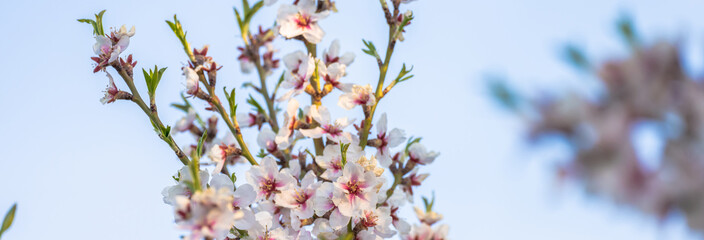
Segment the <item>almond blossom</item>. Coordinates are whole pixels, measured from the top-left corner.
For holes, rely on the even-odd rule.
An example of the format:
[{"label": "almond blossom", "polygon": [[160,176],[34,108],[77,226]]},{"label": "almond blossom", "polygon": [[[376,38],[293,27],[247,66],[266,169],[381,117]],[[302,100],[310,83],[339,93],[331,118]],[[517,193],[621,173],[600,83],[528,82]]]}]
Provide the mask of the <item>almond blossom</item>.
[{"label": "almond blossom", "polygon": [[279,32],[283,37],[292,38],[299,36],[303,36],[308,42],[315,44],[319,43],[322,39],[325,33],[320,27],[317,22],[326,17],[329,13],[325,11],[316,14],[316,0],[301,0],[295,5],[283,5],[279,8],[276,21],[279,28]]},{"label": "almond blossom", "polygon": [[422,209],[414,206],[414,210],[419,220],[424,223],[430,225],[432,225],[443,218],[444,217],[440,214],[429,209],[425,210]]},{"label": "almond blossom", "polygon": [[297,115],[297,111],[299,106],[299,102],[295,99],[291,99],[288,104],[286,112],[284,114],[284,121],[282,126],[277,134],[275,138],[275,142],[282,148],[287,148],[291,139],[296,128],[296,123],[298,122]]},{"label": "almond blossom", "polygon": [[260,147],[270,153],[274,153],[279,150],[278,144],[276,142],[276,133],[275,133],[269,128],[265,128],[260,131],[258,136],[257,138],[257,142]]},{"label": "almond blossom", "polygon": [[246,50],[242,47],[238,47],[237,49],[241,52],[240,56],[237,58],[240,64],[240,68],[242,72],[247,74],[248,73],[252,72],[252,70],[256,68],[256,66],[254,62],[245,52]]},{"label": "almond blossom", "polygon": [[279,98],[278,101],[284,101],[290,98],[298,95],[304,91],[306,87],[310,84],[309,81],[315,70],[315,60],[311,55],[307,55],[300,51],[297,51],[284,56],[283,60],[288,70],[284,76],[284,80],[280,87],[287,89],[291,89]]},{"label": "almond blossom", "polygon": [[196,71],[192,68],[188,66],[185,66],[181,69],[183,70],[183,74],[186,78],[186,84],[187,94],[194,96],[200,91],[199,77]]},{"label": "almond blossom", "polygon": [[195,109],[191,108],[189,108],[186,116],[182,117],[174,126],[174,129],[178,132],[182,132],[190,130],[194,125],[193,124],[196,118],[196,113]]},{"label": "almond blossom", "polygon": [[91,58],[98,64],[94,71],[95,72],[99,71],[104,68],[111,63],[117,60],[120,54],[128,47],[129,43],[131,37],[135,35],[135,31],[134,26],[128,32],[126,29],[124,25],[116,32],[112,32],[110,36],[95,36],[96,42],[93,47],[94,53],[99,56]]},{"label": "almond blossom", "polygon": [[354,120],[349,120],[345,117],[337,119],[334,123],[330,123],[330,114],[327,108],[323,106],[318,107],[316,106],[311,106],[309,115],[321,126],[316,127],[312,129],[301,129],[300,131],[304,136],[312,138],[320,138],[324,136],[330,141],[338,143],[340,142],[344,143],[348,143],[352,142],[352,136],[347,132],[342,131],[344,128],[351,124]]},{"label": "almond blossom", "polygon": [[250,235],[247,239],[256,240],[293,240],[282,227],[276,223],[275,219],[271,213],[264,211],[256,213],[256,217],[257,225],[252,230],[248,231]]},{"label": "almond blossom", "polygon": [[348,92],[344,94],[339,97],[338,105],[343,108],[349,110],[353,109],[354,107],[359,105],[362,106],[372,106],[376,102],[376,98],[372,89],[371,85],[368,84],[364,86],[357,85],[353,85],[352,89]]},{"label": "almond blossom", "polygon": [[400,191],[394,191],[392,195],[388,199],[386,202],[390,209],[390,216],[392,219],[392,224],[397,231],[402,235],[408,234],[411,228],[410,224],[403,219],[399,217],[398,212],[400,208],[406,201],[406,197],[404,193]]},{"label": "almond blossom", "polygon": [[379,162],[382,166],[387,167],[391,164],[390,148],[398,146],[406,140],[405,133],[403,130],[396,128],[387,133],[387,118],[386,113],[383,113],[379,119],[376,126],[377,130],[377,151],[376,156]]},{"label": "almond blossom", "polygon": [[111,103],[115,101],[116,101],[119,91],[116,86],[112,77],[109,73],[106,73],[109,80],[109,82],[106,88],[104,97],[100,99],[101,104]]},{"label": "almond blossom", "polygon": [[420,168],[414,168],[408,175],[408,176],[403,179],[402,184],[402,188],[403,192],[407,193],[409,197],[413,197],[413,187],[415,187],[420,186],[425,179],[430,175],[428,174],[418,174],[418,169]]},{"label": "almond blossom", "polygon": [[361,166],[353,162],[347,162],[343,169],[343,175],[336,180],[334,184],[334,194],[333,201],[343,215],[351,217],[358,216],[363,213],[364,210],[368,210],[374,208],[377,201],[375,187],[377,182],[376,177],[373,172],[365,172]]},{"label": "almond blossom", "polygon": [[355,58],[355,54],[352,52],[347,52],[340,56],[340,48],[339,39],[334,39],[329,48],[323,51],[324,60],[325,64],[329,66],[335,63],[339,63],[341,67],[349,66],[353,62]]},{"label": "almond blossom", "polygon": [[355,223],[362,226],[367,229],[372,230],[374,234],[380,236],[384,238],[389,238],[396,233],[388,227],[392,224],[392,219],[390,215],[390,211],[389,207],[381,207],[371,210],[364,210],[361,216],[355,218]]},{"label": "almond blossom", "polygon": [[244,160],[241,156],[241,152],[239,144],[234,140],[234,136],[229,133],[223,141],[213,141],[215,144],[211,146],[208,152],[208,156],[212,162],[216,163],[216,166],[214,170],[214,173],[220,172],[226,164],[232,165],[238,162],[243,162]]},{"label": "almond blossom", "polygon": [[176,222],[181,229],[190,230],[190,239],[197,239],[207,237],[221,239],[225,237],[231,228],[235,220],[241,218],[241,214],[236,215],[232,206],[232,194],[226,189],[222,189],[216,190],[212,188],[207,188],[206,190],[197,192],[190,198],[183,196],[176,196],[175,201]]},{"label": "almond blossom", "polygon": [[283,191],[276,196],[276,203],[277,205],[291,209],[291,214],[301,219],[306,219],[312,217],[314,212],[313,203],[313,198],[316,191],[320,184],[316,181],[314,172],[308,172],[304,177],[299,186],[295,186]]},{"label": "almond blossom", "polygon": [[439,153],[432,151],[428,151],[425,146],[420,143],[416,142],[416,143],[411,144],[409,148],[408,149],[410,160],[411,161],[421,165],[424,165],[432,163],[439,154]]},{"label": "almond blossom", "polygon": [[333,87],[338,89],[344,92],[348,92],[351,91],[353,84],[347,83],[342,83],[339,81],[345,74],[346,66],[340,63],[336,62],[329,65],[330,66],[325,66],[325,64],[321,63],[318,64],[318,67],[321,78],[328,84],[329,84]]},{"label": "almond blossom", "polygon": [[[418,215],[422,227],[411,230],[410,224],[399,216],[400,207],[406,202],[413,202],[413,188],[418,187],[428,175],[418,173],[419,169],[434,161],[438,154],[427,150],[415,140],[403,151],[391,155],[391,150],[405,141],[404,130],[388,130],[386,113],[377,117],[375,137],[371,132],[371,124],[347,128],[360,116],[364,123],[371,123],[377,103],[397,82],[382,78],[379,86],[351,84],[342,81],[355,57],[354,53],[340,53],[340,43],[336,39],[321,54],[319,45],[324,35],[318,21],[338,9],[330,0],[295,0],[292,5],[282,3],[277,13],[276,26],[266,30],[260,25],[258,33],[252,33],[254,16],[263,6],[274,4],[276,0],[264,0],[235,11],[243,42],[238,59],[243,72],[257,71],[257,80],[242,79],[244,87],[222,86],[233,82],[217,75],[222,67],[212,56],[207,56],[208,47],[193,49],[178,18],[167,21],[188,56],[181,70],[185,80],[185,96],[182,103],[172,105],[185,112],[173,126],[165,125],[155,99],[155,90],[166,67],[145,73],[147,91],[138,96],[142,90],[130,85],[138,76],[133,76],[136,62],[131,55],[125,59],[118,57],[128,45],[134,31],[123,27],[107,36],[102,33],[102,12],[96,15],[96,20],[82,19],[78,21],[90,23],[97,34],[94,52],[99,55],[93,58],[98,64],[94,71],[116,70],[130,87],[131,93],[120,91],[108,73],[109,83],[101,102],[110,103],[120,99],[129,99],[147,115],[160,140],[166,142],[183,166],[174,177],[175,184],[162,189],[163,201],[172,208],[176,225],[185,231],[181,239],[256,240],[280,240],[347,239],[376,240],[427,233],[422,240],[445,239],[446,227],[435,231],[429,226],[439,220],[435,212]],[[303,42],[297,46],[307,51],[292,49],[281,59],[275,59],[274,54],[279,51],[276,39]],[[389,29],[389,46],[395,45],[400,33],[397,16],[385,16]],[[250,96],[247,103],[253,107],[253,111],[238,111],[241,88],[256,90],[257,96]],[[365,112],[344,111],[333,121],[330,107],[323,104],[334,101],[346,111],[361,106]],[[393,6],[396,13],[401,6],[399,1],[382,0],[382,6]],[[276,73],[282,59],[286,67],[279,79]],[[174,134],[187,131],[195,138],[185,138]],[[380,69],[392,67],[387,62],[378,64]],[[337,94],[336,89],[342,91],[338,99],[329,98]],[[247,143],[256,137],[257,147]],[[212,118],[200,119],[206,111]],[[247,183],[236,186],[237,178]],[[384,89],[377,97],[375,89]],[[643,202],[657,202],[657,199],[648,199]],[[401,75],[408,73],[405,67]]]},{"label": "almond blossom", "polygon": [[[178,183],[175,185],[167,187],[162,190],[162,194],[164,203],[171,205],[175,205],[175,197],[180,196],[191,197],[192,191],[188,188],[188,184],[193,182],[193,178],[190,170],[188,166],[184,166],[179,170],[177,175]],[[201,170],[200,173],[200,179],[208,179],[209,175],[207,171]],[[205,181],[201,181],[201,188],[205,188],[207,183]]]},{"label": "almond blossom", "polygon": [[247,181],[257,189],[257,201],[264,199],[267,199],[273,195],[277,194],[291,187],[296,181],[293,177],[285,171],[279,170],[274,159],[269,156],[263,158],[260,165],[252,166],[250,170],[246,172]]},{"label": "almond blossom", "polygon": [[[325,170],[321,175],[322,178],[332,181],[334,181],[342,175],[343,166],[342,161],[342,154],[340,145],[332,144],[325,147],[324,151],[322,156],[316,156],[315,161],[319,166]],[[350,160],[355,160],[360,158],[362,154],[362,150],[359,146],[355,145],[350,145],[346,152],[346,158]]]}]

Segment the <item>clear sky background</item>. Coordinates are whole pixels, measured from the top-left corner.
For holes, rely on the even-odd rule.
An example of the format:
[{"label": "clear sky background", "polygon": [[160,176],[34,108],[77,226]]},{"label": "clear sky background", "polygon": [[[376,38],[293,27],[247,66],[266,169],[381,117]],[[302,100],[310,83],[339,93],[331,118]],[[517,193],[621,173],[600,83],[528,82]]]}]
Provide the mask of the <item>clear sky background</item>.
[{"label": "clear sky background", "polygon": [[[567,156],[564,148],[552,147],[535,150],[524,143],[524,125],[489,101],[484,78],[488,75],[501,75],[526,92],[590,88],[590,77],[578,74],[560,59],[559,50],[565,42],[576,42],[597,60],[625,53],[612,24],[621,12],[630,12],[646,39],[680,39],[693,72],[701,69],[704,40],[704,3],[686,0],[574,1],[543,0],[527,1],[444,1],[422,0],[404,6],[413,10],[416,16],[403,43],[398,44],[391,63],[391,75],[397,73],[403,61],[415,66],[413,79],[396,87],[380,104],[378,113],[388,112],[390,126],[404,128],[409,135],[422,136],[425,146],[442,153],[435,163],[420,170],[432,173],[418,193],[427,196],[434,190],[437,196],[437,211],[445,215],[452,239],[698,239],[677,216],[663,224],[640,214],[585,195],[574,188],[557,188],[553,176],[553,163]],[[168,106],[184,87],[179,69],[187,59],[164,20],[178,14],[194,48],[210,43],[212,55],[223,67],[218,82],[235,88],[256,77],[239,73],[236,47],[241,44],[231,7],[240,1],[3,1],[0,10],[0,111],[0,153],[0,213],[4,213],[14,201],[19,203],[16,220],[4,239],[177,239],[180,233],[175,227],[171,207],[163,203],[160,193],[181,166],[169,148],[155,136],[146,117],[134,104],[123,102],[101,106],[99,100],[107,80],[103,73],[92,74],[93,39],[90,26],[76,21],[106,8],[105,28],[136,25],[137,32],[126,53],[134,53],[140,67],[169,66],[157,92],[163,122],[173,124],[182,115]],[[358,54],[346,80],[358,83],[375,83],[378,75],[374,60],[361,52],[361,37],[384,46],[387,31],[377,0],[337,0],[340,11],[321,22],[327,34],[318,50],[323,51],[335,37],[341,40],[342,50]],[[267,26],[273,23],[276,8],[266,8],[254,21]],[[645,149],[657,149],[657,142],[645,135],[634,137]],[[275,45],[287,48],[279,57],[300,44],[278,40]],[[247,141],[255,145],[255,131],[244,131]],[[177,138],[182,145],[193,139],[184,135]],[[239,103],[244,103],[245,91],[239,91]],[[141,89],[145,89],[141,75],[136,77]],[[327,99],[327,105],[335,105],[336,96]],[[403,214],[415,223],[409,210]]]}]

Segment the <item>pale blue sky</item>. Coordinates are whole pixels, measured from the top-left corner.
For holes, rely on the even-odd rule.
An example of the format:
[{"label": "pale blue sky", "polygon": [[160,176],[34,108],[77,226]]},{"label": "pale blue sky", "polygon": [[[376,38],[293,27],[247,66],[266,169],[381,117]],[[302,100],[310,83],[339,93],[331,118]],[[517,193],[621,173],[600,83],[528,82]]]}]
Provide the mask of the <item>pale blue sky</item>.
[{"label": "pale blue sky", "polygon": [[[530,1],[444,1],[420,0],[406,6],[414,10],[416,18],[406,34],[407,41],[397,45],[390,73],[396,73],[403,62],[414,65],[415,78],[397,87],[381,102],[378,112],[388,112],[390,126],[404,128],[409,135],[424,137],[425,146],[442,153],[434,164],[420,171],[432,173],[418,193],[428,195],[434,190],[437,196],[437,211],[444,214],[453,239],[696,239],[677,218],[662,225],[628,209],[620,209],[605,202],[585,196],[573,188],[557,190],[552,177],[552,162],[565,157],[564,149],[551,148],[533,151],[523,143],[523,125],[491,103],[485,91],[483,75],[501,73],[525,91],[590,87],[589,78],[573,71],[559,58],[559,46],[569,41],[583,45],[594,58],[603,59],[624,51],[613,29],[613,22],[623,10],[632,13],[639,28],[649,40],[661,37],[682,40],[693,68],[701,69],[704,40],[704,3],[683,0],[577,1],[540,0]],[[5,113],[0,121],[0,150],[4,155],[0,162],[0,212],[4,213],[14,201],[19,203],[16,221],[4,239],[178,239],[171,208],[163,203],[160,193],[180,166],[168,147],[155,136],[147,119],[137,107],[126,102],[101,106],[98,100],[107,81],[103,73],[92,74],[92,39],[90,26],[75,21],[107,8],[104,26],[136,25],[137,33],[126,52],[135,54],[139,67],[169,66],[157,92],[162,120],[172,125],[181,114],[168,106],[184,87],[178,68],[186,61],[178,42],[163,21],[178,13],[193,46],[211,45],[210,53],[223,67],[218,82],[236,87],[255,78],[239,74],[236,48],[240,43],[231,7],[239,1],[126,1],[15,1],[3,3],[0,12],[0,71],[0,108]],[[340,38],[343,51],[354,51],[358,57],[349,69],[348,82],[374,83],[378,74],[373,59],[361,53],[361,37],[383,46],[386,30],[377,0],[354,1],[337,0],[340,11],[321,23],[327,33],[319,50],[326,48],[333,39]],[[265,25],[273,23],[274,8],[267,8],[254,21]],[[278,40],[277,45],[289,49],[300,45]],[[247,141],[255,144],[255,132],[245,131]],[[181,143],[192,139],[179,135]],[[241,104],[245,94],[239,94]]]}]

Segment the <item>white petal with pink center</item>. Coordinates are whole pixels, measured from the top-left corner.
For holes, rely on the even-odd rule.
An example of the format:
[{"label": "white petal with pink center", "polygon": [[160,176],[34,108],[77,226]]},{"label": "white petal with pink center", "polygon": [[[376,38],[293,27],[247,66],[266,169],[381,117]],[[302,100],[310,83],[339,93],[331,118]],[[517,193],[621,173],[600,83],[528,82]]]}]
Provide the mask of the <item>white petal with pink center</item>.
[{"label": "white petal with pink center", "polygon": [[354,120],[350,121],[345,117],[337,119],[334,124],[330,124],[330,114],[327,108],[323,106],[316,106],[314,105],[310,107],[310,111],[309,115],[317,122],[318,122],[320,126],[312,129],[301,129],[300,131],[304,136],[312,138],[321,138],[322,136],[326,136],[327,140],[337,143],[341,142],[344,143],[352,143],[352,137],[350,133],[342,131]]},{"label": "white petal with pink center", "polygon": [[187,66],[185,66],[181,69],[183,70],[183,74],[186,78],[186,84],[187,94],[191,95],[195,95],[198,92],[199,88],[199,78],[197,71]]},{"label": "white petal with pink center", "polygon": [[246,172],[246,176],[248,183],[255,187],[257,194],[257,201],[268,198],[278,193],[291,187],[296,181],[292,176],[284,171],[279,171],[275,158],[268,156],[261,160],[260,165],[252,166],[249,171]]},{"label": "white petal with pink center", "polygon": [[276,135],[270,128],[266,127],[259,132],[257,139],[257,142],[259,146],[259,147],[270,153],[272,153],[278,151],[279,149],[278,145],[275,140],[276,139]]},{"label": "white petal with pink center", "polygon": [[384,112],[379,119],[376,126],[377,130],[377,139],[381,140],[381,143],[379,147],[377,147],[377,151],[376,155],[377,159],[381,165],[386,168],[391,164],[392,158],[391,160],[390,148],[396,147],[402,143],[406,140],[405,131],[395,128],[389,132],[387,132],[387,116]]},{"label": "white petal with pink center", "polygon": [[314,206],[313,201],[316,190],[320,185],[320,183],[316,183],[316,175],[310,170],[304,177],[301,182],[301,186],[296,186],[283,191],[276,196],[276,204],[280,206],[288,208],[292,210],[291,214],[301,219],[305,219],[313,217],[314,211]]},{"label": "white petal with pink center", "polygon": [[428,151],[425,146],[420,143],[417,142],[410,145],[408,150],[409,152],[410,161],[414,161],[418,164],[423,165],[432,163],[439,154],[439,153],[432,151]]},{"label": "white petal with pink center", "polygon": [[348,66],[354,61],[355,55],[353,52],[346,52],[343,56],[339,56],[340,48],[339,40],[335,39],[331,44],[329,49],[327,49],[323,52],[325,64],[330,65],[335,63],[339,63],[343,66]]},{"label": "white petal with pink center", "polygon": [[377,193],[375,188],[377,181],[375,174],[371,172],[365,172],[361,166],[354,162],[348,161],[343,168],[343,175],[336,180],[334,184],[334,193],[333,201],[340,211],[344,216],[353,217],[359,216],[366,210],[374,209],[377,202]]},{"label": "white petal with pink center", "polygon": [[288,104],[286,112],[284,114],[284,122],[275,138],[275,142],[277,143],[280,148],[287,148],[289,145],[294,132],[297,119],[297,111],[299,106],[299,102],[295,99],[291,99]]},{"label": "white petal with pink center", "polygon": [[[182,196],[189,197],[192,195],[191,190],[187,187],[187,183],[193,182],[192,174],[188,166],[183,166],[178,172],[177,177],[179,182],[175,185],[164,188],[162,191],[163,200],[166,204],[173,205],[177,196]],[[200,179],[204,179],[207,180],[209,176],[208,172],[204,170],[200,170]],[[201,183],[201,188],[205,188],[208,182],[203,180]]]},{"label": "white petal with pink center", "polygon": [[286,38],[293,38],[301,35],[309,42],[315,44],[320,42],[325,33],[320,27],[317,22],[328,15],[327,11],[316,13],[316,0],[300,0],[297,5],[281,5],[277,14],[277,24],[279,28],[279,33]]},{"label": "white petal with pink center", "polygon": [[287,89],[291,89],[276,100],[278,101],[284,101],[289,99],[302,93],[309,84],[309,80],[315,70],[315,64],[316,60],[310,54],[306,55],[299,51],[289,54],[284,57],[284,62],[288,70],[284,75],[284,80],[281,85],[282,88]]},{"label": "white petal with pink center", "polygon": [[376,101],[371,85],[368,84],[364,86],[357,85],[353,85],[350,91],[340,96],[338,103],[339,106],[348,110],[350,110],[359,105],[368,106],[372,106]]},{"label": "white petal with pink center", "polygon": [[[341,149],[339,145],[335,144],[330,144],[325,147],[322,156],[316,156],[315,160],[317,164],[325,170],[321,176],[322,178],[327,180],[334,181],[342,175],[343,166],[342,161]],[[348,162],[355,162],[361,157],[363,153],[361,147],[355,144],[351,144],[346,153],[346,158]]]},{"label": "white petal with pink center", "polygon": [[104,97],[99,100],[103,104],[114,102],[117,94],[119,91],[116,86],[112,77],[109,73],[106,72],[109,82],[104,93],[105,93]]},{"label": "white petal with pink center", "polygon": [[375,234],[385,238],[389,238],[393,236],[396,232],[390,229],[390,227],[392,220],[389,207],[380,207],[375,209],[369,210],[364,210],[361,216],[355,218],[355,225],[361,225],[368,229],[372,229]]},{"label": "white petal with pink center", "polygon": [[232,227],[236,219],[240,219],[243,215],[241,213],[237,214],[233,211],[232,200],[232,191],[224,188],[216,190],[212,188],[208,188],[204,190],[196,192],[190,199],[185,196],[177,196],[175,199],[175,218],[176,222],[180,228],[190,231],[190,239],[197,239],[205,237],[223,239]]}]

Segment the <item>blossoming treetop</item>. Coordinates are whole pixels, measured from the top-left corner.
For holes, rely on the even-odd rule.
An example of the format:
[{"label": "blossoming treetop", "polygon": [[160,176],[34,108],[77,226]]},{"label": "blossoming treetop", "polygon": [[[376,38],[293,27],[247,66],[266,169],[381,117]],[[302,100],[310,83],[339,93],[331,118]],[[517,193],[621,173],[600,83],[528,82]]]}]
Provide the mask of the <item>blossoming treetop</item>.
[{"label": "blossoming treetop", "polygon": [[[208,53],[208,47],[192,48],[177,16],[166,22],[183,46],[188,62],[182,69],[186,88],[181,102],[173,105],[186,115],[171,127],[161,120],[155,100],[156,90],[167,68],[142,69],[147,88],[146,100],[135,86],[134,69],[137,63],[131,54],[122,58],[136,29],[123,27],[106,33],[102,28],[103,10],[92,19],[78,20],[92,25],[96,41],[94,48],[95,72],[105,72],[109,81],[102,104],[126,100],[135,103],[148,117],[160,139],[167,143],[184,166],[173,177],[176,182],[162,191],[164,202],[174,208],[175,221],[179,228],[185,230],[185,239],[379,239],[399,236],[403,239],[446,240],[447,226],[431,227],[443,217],[432,210],[434,199],[423,198],[425,207],[415,209],[421,223],[413,226],[398,216],[399,207],[414,199],[413,189],[419,187],[428,174],[418,174],[423,165],[432,163],[438,155],[421,144],[421,138],[406,138],[404,131],[396,128],[389,130],[385,112],[374,119],[377,105],[396,85],[413,77],[406,65],[393,80],[387,82],[387,72],[395,45],[404,39],[402,34],[413,18],[411,11],[401,13],[401,6],[411,0],[379,0],[390,32],[385,54],[382,59],[373,43],[365,41],[363,52],[373,57],[379,65],[379,79],[376,86],[355,84],[345,79],[347,67],[354,62],[355,53],[340,53],[340,43],[335,39],[319,58],[317,45],[325,39],[325,33],[318,23],[337,10],[333,1],[327,0],[297,0],[290,4],[281,3],[278,8],[275,27],[268,29],[259,26],[257,31],[251,31],[251,20],[256,13],[276,4],[276,0],[257,1],[255,5],[243,0],[241,8],[234,8],[243,44],[238,48],[241,53],[237,58],[243,73],[256,72],[260,84],[247,83],[243,86],[259,93],[258,99],[251,96],[246,102],[253,107],[251,112],[239,112],[235,100],[235,89],[218,85],[218,71],[222,68]],[[338,106],[347,110],[361,109],[362,114],[333,118],[329,107],[322,104],[322,99],[339,92]],[[276,37],[301,42],[305,50],[292,50],[281,59],[274,59],[278,51],[272,42]],[[229,167],[236,164],[252,165],[245,175],[246,183],[236,186],[237,175],[229,173]],[[256,147],[246,143],[240,129],[255,126],[259,131]],[[191,145],[179,145],[172,136],[186,132],[195,136],[198,143]],[[119,89],[110,72],[118,74],[128,89],[124,91]],[[190,101],[204,101],[208,107],[198,110]],[[227,132],[220,134],[219,121],[225,124]],[[280,115],[277,109],[280,104],[285,110]],[[221,86],[223,91],[222,99],[217,95]],[[284,68],[278,71],[282,59]],[[368,152],[367,146],[377,150]]]}]

